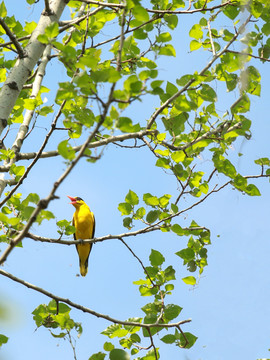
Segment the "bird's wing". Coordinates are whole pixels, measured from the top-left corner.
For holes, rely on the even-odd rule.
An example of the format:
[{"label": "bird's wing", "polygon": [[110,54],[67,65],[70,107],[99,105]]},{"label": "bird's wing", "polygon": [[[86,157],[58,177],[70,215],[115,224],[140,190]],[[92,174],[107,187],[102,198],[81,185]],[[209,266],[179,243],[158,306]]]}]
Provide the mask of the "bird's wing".
[{"label": "bird's wing", "polygon": [[95,232],[95,223],[96,225],[95,221],[95,217],[93,213],[92,212],[94,222],[93,223],[93,227],[92,238],[94,238]]},{"label": "bird's wing", "polygon": [[[76,239],[77,241],[76,235],[76,231],[73,235],[75,241]],[[74,220],[74,216],[72,220],[72,225],[75,226]]]}]

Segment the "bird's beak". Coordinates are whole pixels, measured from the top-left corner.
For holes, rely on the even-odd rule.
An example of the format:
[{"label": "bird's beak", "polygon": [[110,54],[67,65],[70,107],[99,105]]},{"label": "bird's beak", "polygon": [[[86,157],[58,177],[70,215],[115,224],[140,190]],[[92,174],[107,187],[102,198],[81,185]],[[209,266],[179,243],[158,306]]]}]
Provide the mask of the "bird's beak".
[{"label": "bird's beak", "polygon": [[75,205],[76,203],[76,199],[74,197],[68,196],[67,196],[71,201],[71,203],[69,204]]}]

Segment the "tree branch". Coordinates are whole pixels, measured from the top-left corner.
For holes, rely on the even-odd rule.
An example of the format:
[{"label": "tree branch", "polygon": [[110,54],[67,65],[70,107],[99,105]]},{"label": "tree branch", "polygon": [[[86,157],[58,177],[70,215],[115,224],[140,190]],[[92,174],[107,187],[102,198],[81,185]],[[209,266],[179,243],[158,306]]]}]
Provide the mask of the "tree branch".
[{"label": "tree branch", "polygon": [[230,0],[226,2],[225,3],[208,8],[204,7],[197,9],[190,10],[190,5],[189,8],[186,10],[164,10],[150,9],[146,8],[146,10],[150,13],[161,14],[165,15],[166,14],[191,14],[199,12],[211,11],[230,5],[232,5],[232,1]]},{"label": "tree branch", "polygon": [[[158,132],[155,130],[141,130],[141,131],[133,133],[124,134],[108,137],[110,138],[105,138],[99,141],[93,142],[90,143],[87,148],[89,148],[89,149],[107,145],[107,144],[117,142],[121,142],[125,140],[134,139],[138,138],[139,139],[145,136],[155,134]],[[29,153],[18,153],[17,158],[18,159],[23,160],[27,160],[31,159],[35,157],[37,153],[36,152],[33,152]],[[40,157],[43,158],[58,156],[59,154],[58,150],[52,150],[54,151],[43,152]],[[77,146],[73,147],[73,150],[76,152],[80,151],[82,145]]]},{"label": "tree branch", "polygon": [[0,17],[0,24],[3,28],[10,39],[12,44],[14,45],[18,53],[19,57],[20,58],[22,59],[25,55],[24,49],[21,46],[19,42],[7,25],[4,20]]},{"label": "tree branch", "polygon": [[267,62],[270,62],[270,59],[268,58],[263,57],[254,55],[250,53],[240,52],[239,51],[227,50],[227,52],[233,53],[239,55],[247,56],[257,59]]},{"label": "tree branch", "polygon": [[72,307],[84,312],[92,315],[99,318],[102,318],[110,322],[127,326],[138,326],[142,328],[146,328],[147,329],[155,327],[170,328],[175,327],[191,322],[191,319],[182,320],[178,322],[174,323],[166,324],[146,324],[137,322],[129,321],[124,321],[110,317],[111,316],[103,314],[95,311],[89,308],[85,307],[70,300],[69,299],[60,297],[41,288],[15,276],[7,272],[0,268],[0,274],[11,279],[12,280],[23,285],[44,295],[52,299],[53,299],[57,302],[62,302],[67,304]]}]

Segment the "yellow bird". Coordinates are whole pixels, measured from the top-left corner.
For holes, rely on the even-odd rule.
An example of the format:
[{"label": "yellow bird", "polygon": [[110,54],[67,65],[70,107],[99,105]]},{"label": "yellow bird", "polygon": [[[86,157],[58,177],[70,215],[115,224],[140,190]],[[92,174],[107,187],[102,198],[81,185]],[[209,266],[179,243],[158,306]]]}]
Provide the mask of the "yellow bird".
[{"label": "yellow bird", "polygon": [[[71,204],[75,207],[76,210],[73,216],[73,226],[75,226],[76,230],[74,234],[74,239],[77,240],[91,239],[94,238],[95,228],[95,218],[93,213],[85,202],[79,197],[75,197],[67,196],[71,200]],[[90,253],[93,244],[76,244],[76,248],[79,256],[80,272],[82,276],[86,276],[88,268],[88,260]]]}]

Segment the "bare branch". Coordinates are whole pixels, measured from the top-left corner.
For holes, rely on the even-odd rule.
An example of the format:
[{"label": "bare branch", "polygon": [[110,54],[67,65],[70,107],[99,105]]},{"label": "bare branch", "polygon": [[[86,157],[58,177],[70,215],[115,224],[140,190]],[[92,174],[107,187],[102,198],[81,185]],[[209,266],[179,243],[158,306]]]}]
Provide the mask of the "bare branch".
[{"label": "bare branch", "polygon": [[120,236],[119,239],[128,249],[132,254],[139,262],[148,278],[153,286],[154,288],[156,285],[152,280],[147,270],[140,259],[127,244]]}]

